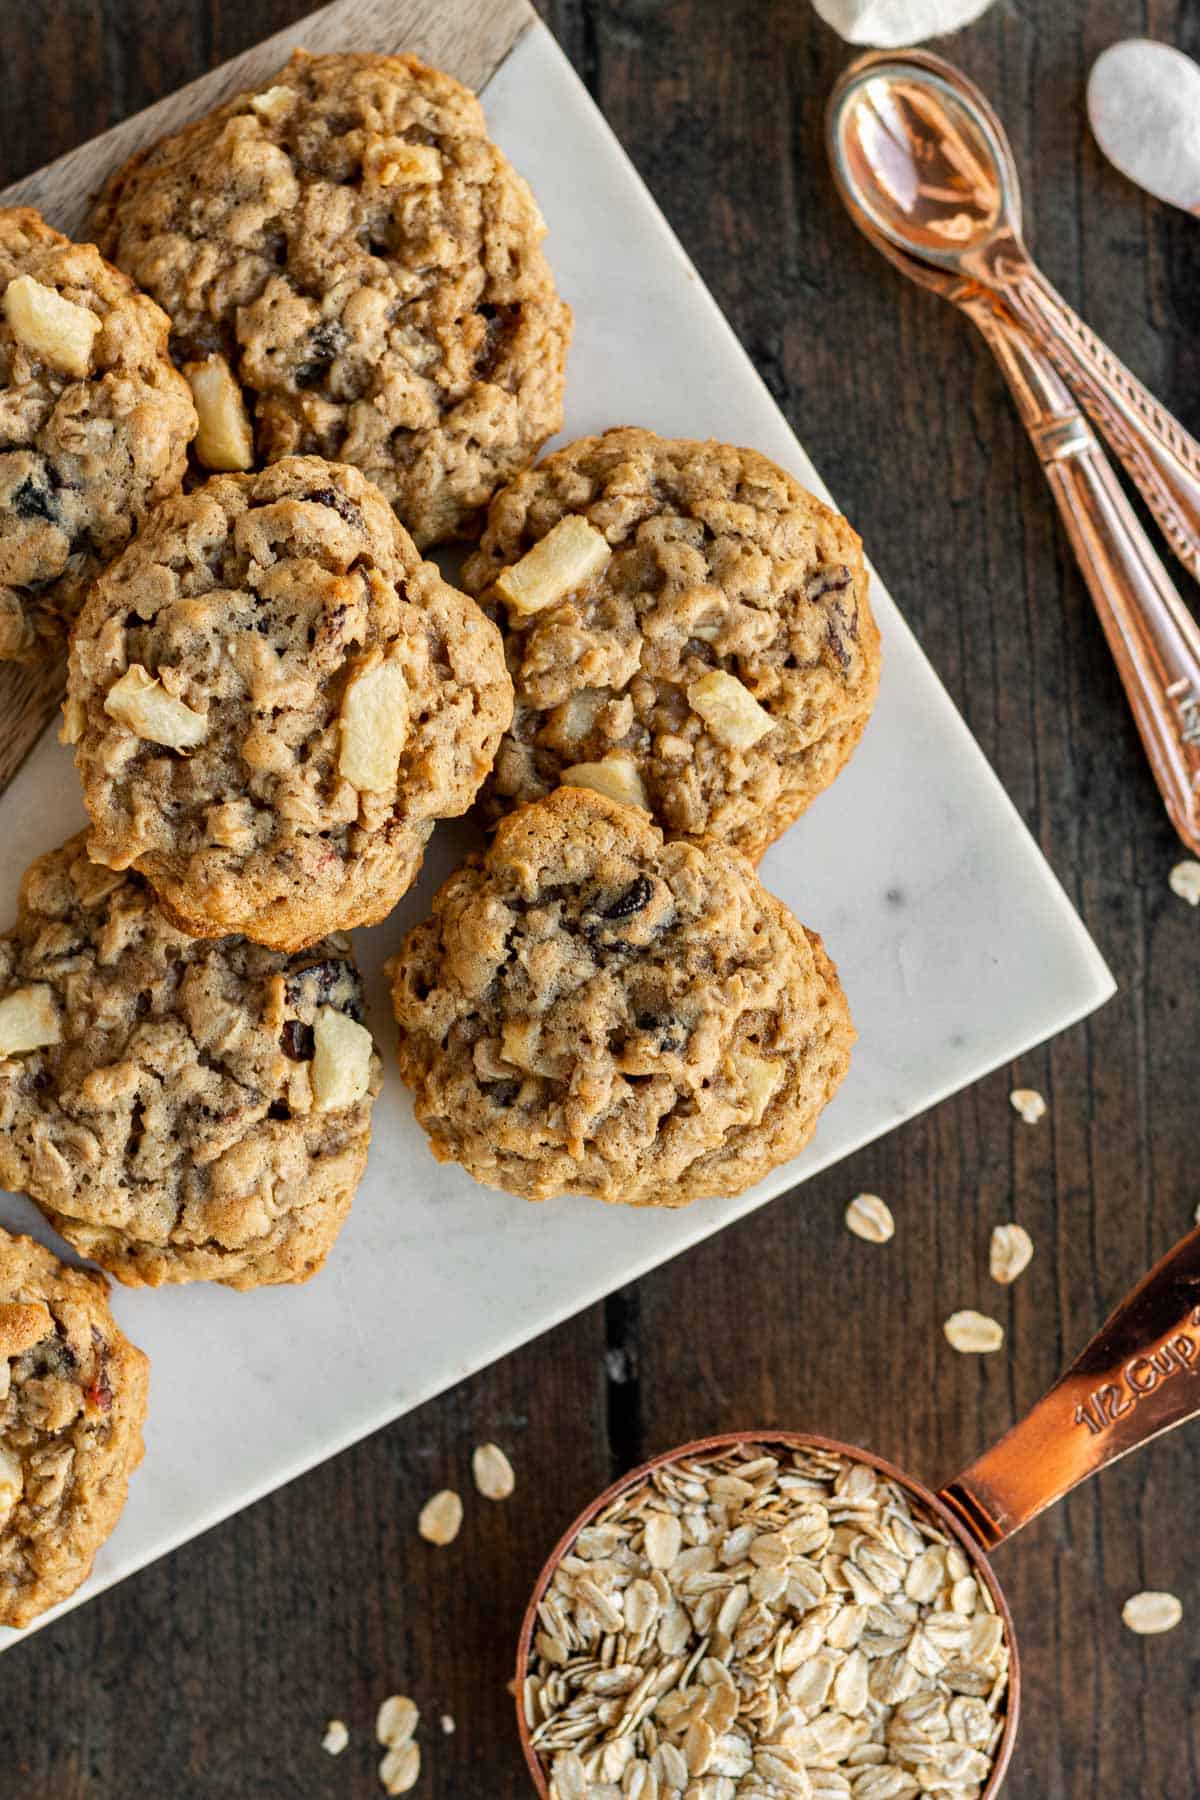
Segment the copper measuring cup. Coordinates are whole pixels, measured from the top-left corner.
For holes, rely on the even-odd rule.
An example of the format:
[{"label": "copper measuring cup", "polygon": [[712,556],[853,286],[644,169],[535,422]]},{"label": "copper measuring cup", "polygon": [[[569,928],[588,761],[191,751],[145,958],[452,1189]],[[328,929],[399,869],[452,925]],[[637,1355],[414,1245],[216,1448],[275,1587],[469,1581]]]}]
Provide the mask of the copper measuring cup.
[{"label": "copper measuring cup", "polygon": [[1011,1660],[1003,1730],[981,1800],[991,1800],[999,1792],[1014,1748],[1020,1712],[1021,1672],[1013,1620],[988,1555],[1020,1528],[1100,1469],[1200,1412],[1200,1227],[1164,1256],[1130,1292],[1051,1390],[997,1443],[936,1492],[882,1458],[851,1445],[814,1434],[767,1430],[725,1434],[694,1441],[666,1452],[621,1478],[588,1506],[561,1537],[538,1577],[522,1626],[517,1653],[516,1705],[519,1735],[536,1793],[548,1800],[548,1779],[533,1746],[523,1704],[523,1683],[530,1661],[539,1605],[559,1564],[583,1528],[661,1465],[741,1445],[817,1448],[866,1464],[903,1487],[960,1545],[1002,1619]]}]

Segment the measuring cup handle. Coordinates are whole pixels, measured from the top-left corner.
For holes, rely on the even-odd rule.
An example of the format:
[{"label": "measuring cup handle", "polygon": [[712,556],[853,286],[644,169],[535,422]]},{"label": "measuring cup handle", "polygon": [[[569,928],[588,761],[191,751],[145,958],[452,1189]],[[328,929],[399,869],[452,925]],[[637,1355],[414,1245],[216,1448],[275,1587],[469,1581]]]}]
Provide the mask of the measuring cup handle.
[{"label": "measuring cup handle", "polygon": [[1174,1247],[1127,1296],[1063,1376],[1027,1416],[940,1492],[940,1498],[989,1551],[1088,1477],[1133,1450],[1200,1412],[1200,1227]]}]

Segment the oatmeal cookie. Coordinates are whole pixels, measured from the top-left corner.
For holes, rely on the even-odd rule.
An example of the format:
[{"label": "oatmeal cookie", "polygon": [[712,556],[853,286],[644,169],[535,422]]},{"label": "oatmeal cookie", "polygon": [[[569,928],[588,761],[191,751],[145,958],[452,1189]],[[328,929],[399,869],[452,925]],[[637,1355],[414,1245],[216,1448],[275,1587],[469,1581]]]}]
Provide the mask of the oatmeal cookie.
[{"label": "oatmeal cookie", "polygon": [[497,628],[420,557],[378,490],[353,468],[290,457],[257,474],[221,476],[156,508],[133,544],[96,584],[73,635],[63,737],[74,744],[92,827],[90,854],[114,869],[134,865],[150,880],[172,920],[194,935],[242,935],[290,951],[336,930],[383,919],[414,880],[435,820],[465,811],[488,770],[512,706]]},{"label": "oatmeal cookie", "polygon": [[33,1240],[0,1231],[0,1626],[22,1627],[76,1590],[89,1574],[95,1554],[114,1529],[125,1502],[129,1478],[142,1459],[149,1363],[118,1329],[109,1310],[107,1282],[99,1275],[70,1268]]},{"label": "oatmeal cookie", "polygon": [[[107,184],[93,224],[98,244],[172,316],[174,352],[196,382],[202,422],[199,457],[211,469],[244,468],[288,454],[317,453],[359,466],[383,490],[420,547],[472,533],[493,491],[525,466],[561,424],[564,366],[571,324],[540,247],[546,228],[528,187],[488,138],[482,108],[467,88],[410,56],[297,54],[270,82],[135,156]],[[213,448],[206,447],[202,423],[214,414]]]},{"label": "oatmeal cookie", "polygon": [[189,386],[168,358],[168,318],[124,275],[104,262],[94,245],[71,243],[31,209],[0,209],[0,660],[33,660],[62,650],[67,630],[93,577],[125,546],[149,505],[179,488],[197,421]]},{"label": "oatmeal cookie", "polygon": [[668,836],[717,837],[756,859],[836,777],[866,726],[879,682],[879,637],[870,609],[860,542],[850,525],[759,453],[716,443],[661,439],[648,431],[626,427],[567,446],[515,481],[494,499],[481,545],[464,569],[464,586],[505,617],[508,661],[516,692],[516,709],[483,801],[489,819],[567,782],[580,782],[647,808]]},{"label": "oatmeal cookie", "polygon": [[24,877],[17,925],[0,939],[0,1184],[30,1194],[65,1239],[126,1284],[152,1286],[207,1278],[237,1288],[306,1280],[319,1269],[344,1222],[368,1155],[371,1103],[381,1084],[381,1065],[362,1019],[363,995],[348,940],[339,935],[291,958],[238,938],[192,939],[171,925],[138,874],[116,873],[89,861],[82,834],[34,862]]},{"label": "oatmeal cookie", "polygon": [[800,1151],[848,1067],[854,1031],[836,973],[819,940],[763,889],[746,859],[718,842],[667,841],[644,814],[586,789],[562,788],[503,820],[487,853],[453,875],[436,896],[432,917],[410,932],[389,967],[400,1037],[400,1068],[437,1158],[459,1160],[476,1179],[533,1200],[567,1192],[633,1205],[679,1206],[699,1197],[736,1194]]}]

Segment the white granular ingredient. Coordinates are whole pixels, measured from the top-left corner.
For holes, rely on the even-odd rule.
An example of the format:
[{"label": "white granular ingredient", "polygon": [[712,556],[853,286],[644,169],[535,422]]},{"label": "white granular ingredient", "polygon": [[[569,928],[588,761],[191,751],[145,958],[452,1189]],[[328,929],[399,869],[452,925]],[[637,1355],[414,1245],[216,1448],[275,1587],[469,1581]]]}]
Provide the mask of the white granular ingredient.
[{"label": "white granular ingredient", "polygon": [[1183,1609],[1180,1601],[1173,1593],[1158,1591],[1144,1591],[1133,1595],[1125,1601],[1122,1611],[1123,1622],[1133,1632],[1140,1635],[1154,1635],[1174,1629],[1181,1622]]},{"label": "white granular ingredient", "polygon": [[1175,865],[1171,870],[1168,878],[1170,887],[1174,894],[1193,906],[1200,906],[1200,861],[1184,860]]},{"label": "white granular ingredient", "polygon": [[970,1309],[966,1309],[953,1313],[945,1322],[943,1328],[945,1337],[956,1351],[966,1354],[989,1354],[1001,1349],[1004,1341],[1004,1330],[997,1320]]},{"label": "white granular ingredient", "polygon": [[463,1520],[463,1505],[460,1497],[454,1490],[442,1490],[427,1501],[419,1516],[418,1529],[422,1539],[440,1547],[448,1546],[457,1536]]},{"label": "white granular ingredient", "polygon": [[1036,1089],[1014,1089],[1010,1095],[1010,1103],[1026,1124],[1035,1124],[1043,1118],[1047,1110],[1046,1101]]},{"label": "white granular ingredient", "polygon": [[499,1502],[510,1497],[515,1489],[515,1476],[511,1463],[502,1449],[494,1443],[485,1443],[475,1449],[472,1460],[473,1476],[476,1488],[483,1497]]}]

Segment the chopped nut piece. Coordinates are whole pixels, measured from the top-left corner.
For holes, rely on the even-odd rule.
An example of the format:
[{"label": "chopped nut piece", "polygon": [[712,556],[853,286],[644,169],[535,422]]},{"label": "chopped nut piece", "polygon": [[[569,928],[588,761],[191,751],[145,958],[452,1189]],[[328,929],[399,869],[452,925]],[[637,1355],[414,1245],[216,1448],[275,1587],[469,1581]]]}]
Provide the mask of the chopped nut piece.
[{"label": "chopped nut piece", "polygon": [[0,1525],[6,1519],[21,1499],[24,1491],[24,1473],[21,1459],[4,1446],[0,1444]]},{"label": "chopped nut piece", "polygon": [[387,1794],[394,1796],[407,1793],[415,1786],[420,1774],[420,1754],[418,1745],[410,1742],[398,1749],[390,1749],[381,1761],[379,1768],[380,1779]]},{"label": "chopped nut piece", "polygon": [[1015,1089],[1010,1095],[1010,1103],[1027,1125],[1036,1123],[1046,1114],[1047,1106],[1043,1097],[1038,1091],[1031,1089]]},{"label": "chopped nut piece", "polygon": [[58,741],[65,745],[72,745],[78,742],[82,736],[86,723],[86,710],[82,702],[74,698],[67,698],[62,705],[63,721],[58,734]]},{"label": "chopped nut piece", "polygon": [[1139,1635],[1155,1635],[1175,1628],[1181,1621],[1183,1610],[1181,1602],[1173,1593],[1159,1591],[1141,1591],[1127,1599],[1122,1610],[1122,1619],[1127,1628]]},{"label": "chopped nut piece", "polygon": [[61,1041],[61,1021],[52,990],[47,984],[40,983],[13,990],[0,1001],[0,1057],[20,1054]]},{"label": "chopped nut piece", "polygon": [[9,282],[4,295],[4,314],[16,340],[34,356],[73,377],[82,378],[89,374],[94,339],[100,328],[101,320],[87,308],[76,304],[28,275],[21,275]]},{"label": "chopped nut piece", "polygon": [[393,1749],[402,1748],[413,1736],[419,1722],[419,1711],[412,1699],[405,1695],[391,1695],[379,1706],[376,1722],[376,1735],[380,1744]]},{"label": "chopped nut piece", "polygon": [[397,785],[400,755],[408,736],[410,707],[408,686],[401,666],[395,660],[375,662],[361,670],[347,685],[340,710],[341,740],[338,771],[361,792],[393,793]]},{"label": "chopped nut piece", "polygon": [[990,1271],[993,1279],[1004,1285],[1014,1282],[1028,1266],[1033,1256],[1033,1243],[1027,1231],[1015,1222],[994,1228],[990,1248]]},{"label": "chopped nut piece", "polygon": [[887,1204],[878,1196],[866,1192],[855,1197],[846,1208],[845,1223],[851,1232],[865,1241],[880,1244],[887,1242],[894,1236],[895,1228],[894,1218]]},{"label": "chopped nut piece", "polygon": [[182,371],[191,386],[199,423],[194,449],[198,460],[208,469],[216,471],[242,471],[251,469],[255,463],[253,435],[241,391],[224,356],[215,353],[204,360],[185,363]]},{"label": "chopped nut piece", "polygon": [[262,119],[271,124],[278,124],[289,115],[295,105],[296,95],[295,90],[283,85],[277,85],[259,94],[253,95],[250,100],[251,109]]},{"label": "chopped nut piece", "polygon": [[563,518],[515,564],[501,572],[494,585],[512,612],[519,616],[529,616],[542,610],[582,587],[602,570],[611,558],[611,549],[603,535],[579,515],[569,514]]},{"label": "chopped nut piece", "polygon": [[343,1720],[331,1719],[328,1723],[322,1742],[322,1748],[331,1756],[341,1755],[349,1743],[349,1731]]},{"label": "chopped nut piece", "polygon": [[418,1524],[419,1533],[423,1539],[439,1547],[445,1547],[454,1541],[460,1529],[463,1516],[463,1506],[460,1496],[452,1490],[442,1490],[431,1498],[422,1509]]},{"label": "chopped nut piece", "polygon": [[314,1020],[314,1049],[310,1070],[315,1108],[320,1111],[350,1106],[365,1096],[369,1087],[373,1039],[366,1028],[333,1007],[323,1006],[317,1009]]},{"label": "chopped nut piece", "polygon": [[207,719],[165,690],[160,680],[152,676],[142,665],[135,663],[109,689],[104,702],[104,711],[143,738],[180,751],[194,749],[206,738],[208,728]]},{"label": "chopped nut piece", "polygon": [[442,156],[434,146],[410,143],[402,139],[391,138],[375,141],[368,146],[363,165],[366,178],[385,187],[433,185],[440,181],[442,172]]},{"label": "chopped nut piece", "polygon": [[501,1448],[493,1443],[486,1443],[477,1447],[473,1455],[473,1473],[475,1484],[481,1495],[492,1500],[499,1501],[509,1498],[515,1489],[515,1476],[511,1463]]},{"label": "chopped nut piece", "polygon": [[1193,906],[1200,906],[1200,861],[1188,859],[1180,862],[1171,869],[1168,879],[1170,888],[1173,893]]},{"label": "chopped nut piece", "polygon": [[988,1354],[1000,1349],[1004,1341],[1004,1329],[996,1320],[971,1309],[965,1309],[952,1314],[945,1322],[943,1329],[947,1340],[955,1350],[965,1354]]},{"label": "chopped nut piece", "polygon": [[750,748],[774,728],[775,721],[737,678],[723,671],[714,670],[690,684],[687,691],[690,706],[703,720],[714,737],[727,746],[742,749]]},{"label": "chopped nut piece", "polygon": [[648,801],[637,765],[631,757],[621,752],[612,752],[599,762],[585,762],[566,768],[561,775],[561,784],[586,787],[601,793],[622,804],[648,810]]},{"label": "chopped nut piece", "polygon": [[747,1052],[736,1052],[730,1057],[739,1078],[746,1090],[746,1095],[751,1107],[751,1124],[756,1126],[760,1123],[772,1098],[783,1082],[787,1067],[782,1059],[766,1058]]}]

